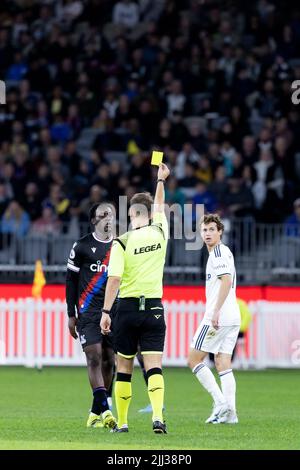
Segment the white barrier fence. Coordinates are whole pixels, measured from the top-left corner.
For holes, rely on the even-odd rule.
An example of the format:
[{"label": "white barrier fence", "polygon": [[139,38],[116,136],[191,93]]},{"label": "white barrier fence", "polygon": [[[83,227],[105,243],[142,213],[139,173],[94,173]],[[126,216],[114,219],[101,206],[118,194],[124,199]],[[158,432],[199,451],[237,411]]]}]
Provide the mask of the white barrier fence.
[{"label": "white barrier fence", "polygon": [[[5,300],[0,298],[0,365],[24,365],[28,367],[37,367],[47,365],[84,365],[85,361],[79,341],[75,341],[69,334],[67,325],[66,304],[60,300],[35,300],[31,298]],[[300,303],[294,302],[275,302],[258,301],[248,303],[253,315],[252,322],[245,339],[243,348],[237,347],[236,366],[260,368],[267,367],[300,367]],[[173,301],[164,303],[167,328],[164,361],[165,366],[185,366],[190,343],[193,335],[204,314],[204,304],[200,302]]]}]

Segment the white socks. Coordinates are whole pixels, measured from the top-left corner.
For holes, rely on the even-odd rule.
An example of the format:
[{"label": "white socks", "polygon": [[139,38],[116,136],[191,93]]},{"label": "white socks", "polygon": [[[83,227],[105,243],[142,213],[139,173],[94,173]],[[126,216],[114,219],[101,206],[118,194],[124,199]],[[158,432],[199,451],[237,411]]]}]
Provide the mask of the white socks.
[{"label": "white socks", "polygon": [[219,373],[219,374],[221,382],[221,386],[223,394],[229,405],[232,410],[235,411],[236,409],[236,382],[231,368],[226,370]]},{"label": "white socks", "polygon": [[211,370],[203,363],[199,363],[194,367],[192,371],[195,375],[201,384],[211,395],[215,404],[217,405],[225,403],[226,399],[220,389]]}]

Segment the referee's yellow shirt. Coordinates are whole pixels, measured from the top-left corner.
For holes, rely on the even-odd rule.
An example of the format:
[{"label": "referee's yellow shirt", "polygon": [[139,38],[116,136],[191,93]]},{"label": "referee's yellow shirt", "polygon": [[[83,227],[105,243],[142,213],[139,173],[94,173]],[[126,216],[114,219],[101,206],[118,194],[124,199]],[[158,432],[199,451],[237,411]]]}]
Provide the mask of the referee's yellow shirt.
[{"label": "referee's yellow shirt", "polygon": [[112,245],[108,270],[108,276],[116,276],[121,278],[119,298],[138,297],[143,295],[147,298],[162,298],[162,283],[168,237],[168,224],[165,214],[156,212],[153,216],[152,224],[127,232],[115,240]]}]

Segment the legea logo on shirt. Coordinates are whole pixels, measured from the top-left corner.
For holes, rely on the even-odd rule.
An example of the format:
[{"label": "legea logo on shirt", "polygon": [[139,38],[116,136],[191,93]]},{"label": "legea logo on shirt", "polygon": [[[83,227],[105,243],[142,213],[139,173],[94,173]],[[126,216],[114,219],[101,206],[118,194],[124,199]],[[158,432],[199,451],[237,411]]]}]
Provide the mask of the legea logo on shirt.
[{"label": "legea logo on shirt", "polygon": [[135,249],[134,252],[135,256],[137,254],[140,254],[146,252],[155,251],[161,248],[161,244],[159,242],[158,244],[150,245],[151,246],[142,247],[138,249]]},{"label": "legea logo on shirt", "polygon": [[97,264],[91,264],[90,266],[90,270],[93,272],[106,272],[107,270],[107,266],[105,264],[101,264],[101,261],[97,261]]},{"label": "legea logo on shirt", "polygon": [[207,274],[206,280],[209,281],[211,278],[211,274]]}]

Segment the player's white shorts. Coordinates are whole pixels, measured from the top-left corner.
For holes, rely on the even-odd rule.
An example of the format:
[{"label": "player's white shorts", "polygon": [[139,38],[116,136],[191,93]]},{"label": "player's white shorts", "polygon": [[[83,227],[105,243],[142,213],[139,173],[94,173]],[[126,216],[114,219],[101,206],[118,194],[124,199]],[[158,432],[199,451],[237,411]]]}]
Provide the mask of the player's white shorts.
[{"label": "player's white shorts", "polygon": [[218,330],[214,329],[213,327],[202,321],[196,332],[194,336],[191,344],[191,348],[208,352],[215,354],[219,353],[232,354],[234,347],[236,343],[240,327],[236,325],[232,326],[220,326]]}]

